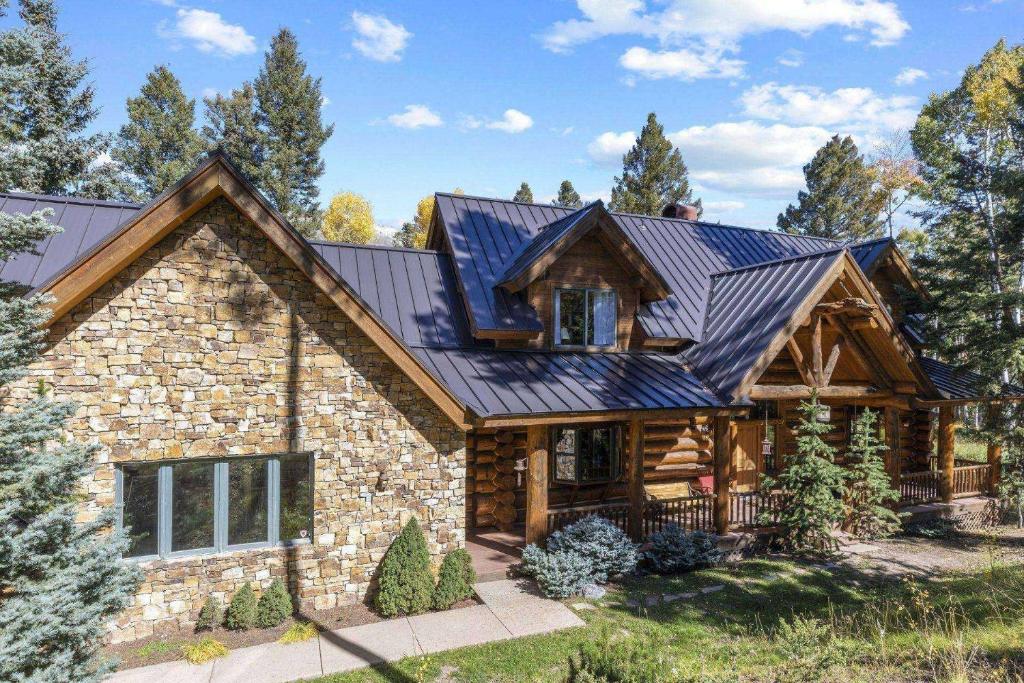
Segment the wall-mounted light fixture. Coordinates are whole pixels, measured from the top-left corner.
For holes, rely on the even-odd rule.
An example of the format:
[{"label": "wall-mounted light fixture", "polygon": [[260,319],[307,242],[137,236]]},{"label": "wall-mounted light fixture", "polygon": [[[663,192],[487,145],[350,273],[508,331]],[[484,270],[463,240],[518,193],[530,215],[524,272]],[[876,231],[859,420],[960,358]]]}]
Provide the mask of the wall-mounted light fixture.
[{"label": "wall-mounted light fixture", "polygon": [[528,462],[527,458],[521,458],[517,459],[513,468],[516,473],[517,477],[517,488],[522,487],[522,475],[527,469]]}]

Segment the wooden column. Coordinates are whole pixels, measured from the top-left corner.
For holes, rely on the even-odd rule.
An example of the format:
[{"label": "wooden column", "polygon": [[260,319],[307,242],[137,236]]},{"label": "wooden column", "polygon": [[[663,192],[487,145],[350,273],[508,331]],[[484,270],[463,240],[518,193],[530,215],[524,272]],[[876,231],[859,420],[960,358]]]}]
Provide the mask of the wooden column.
[{"label": "wooden column", "polygon": [[547,533],[549,453],[549,431],[546,425],[532,425],[527,427],[527,453],[528,457],[526,495],[526,543],[538,543],[546,537]]},{"label": "wooden column", "polygon": [[938,458],[939,470],[941,474],[940,487],[941,498],[943,502],[948,503],[952,502],[953,496],[955,433],[955,426],[953,418],[953,407],[947,405],[939,408]]},{"label": "wooden column", "polygon": [[988,443],[987,456],[987,460],[990,467],[988,486],[988,495],[994,496],[998,495],[999,486],[1001,477],[1002,457],[1002,444],[995,442]]},{"label": "wooden column", "polygon": [[884,411],[884,425],[886,437],[886,444],[889,449],[886,460],[892,487],[899,492],[902,461],[902,454],[900,448],[900,427],[899,410],[892,406],[885,406]]},{"label": "wooden column", "polygon": [[628,533],[635,540],[640,540],[643,534],[644,480],[644,424],[641,418],[632,418],[629,425],[628,444],[628,499],[629,503],[628,518]]},{"label": "wooden column", "polygon": [[730,505],[729,493],[731,480],[732,444],[732,425],[728,415],[714,418],[713,436],[714,442],[714,492],[716,497],[714,503],[714,520],[716,532],[720,534],[726,533],[729,527]]}]

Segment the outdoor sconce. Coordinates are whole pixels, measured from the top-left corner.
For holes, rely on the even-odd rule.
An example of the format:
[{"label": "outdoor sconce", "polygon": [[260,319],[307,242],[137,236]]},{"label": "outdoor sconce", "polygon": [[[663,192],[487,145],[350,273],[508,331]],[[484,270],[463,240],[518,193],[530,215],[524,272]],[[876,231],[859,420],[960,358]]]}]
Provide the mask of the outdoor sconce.
[{"label": "outdoor sconce", "polygon": [[762,443],[762,455],[767,456],[772,456],[772,445],[771,441],[767,438],[765,438]]},{"label": "outdoor sconce", "polygon": [[818,422],[827,423],[831,421],[831,410],[830,406],[826,405],[819,405],[817,420]]},{"label": "outdoor sconce", "polygon": [[520,458],[522,459],[517,459],[513,468],[516,473],[517,479],[517,488],[522,487],[522,475],[527,469],[527,458]]},{"label": "outdoor sconce", "polygon": [[710,425],[706,423],[703,423],[699,425],[698,424],[697,429],[698,433],[707,436],[711,430]]}]

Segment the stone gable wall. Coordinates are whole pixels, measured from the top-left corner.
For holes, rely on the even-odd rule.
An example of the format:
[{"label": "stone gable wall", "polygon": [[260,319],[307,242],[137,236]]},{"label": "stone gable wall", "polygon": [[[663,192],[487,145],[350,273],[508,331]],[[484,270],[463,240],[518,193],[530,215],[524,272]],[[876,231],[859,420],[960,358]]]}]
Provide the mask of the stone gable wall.
[{"label": "stone gable wall", "polygon": [[[76,439],[100,442],[99,469],[84,484],[89,496],[81,514],[89,516],[115,503],[114,463],[307,452],[314,453],[314,511],[312,543],[295,547],[242,551],[142,563],[147,578],[130,608],[118,619],[111,639],[119,642],[191,625],[207,595],[225,599],[246,581],[265,588],[274,577],[286,578],[304,609],[322,609],[366,598],[377,563],[403,523],[414,513],[422,522],[435,563],[446,552],[465,544],[465,435],[254,226],[222,198],[211,203],[52,326],[46,355],[8,400],[24,397],[41,377],[58,397],[71,398],[81,406],[67,427]],[[381,472],[387,473],[385,491],[375,491]]]}]

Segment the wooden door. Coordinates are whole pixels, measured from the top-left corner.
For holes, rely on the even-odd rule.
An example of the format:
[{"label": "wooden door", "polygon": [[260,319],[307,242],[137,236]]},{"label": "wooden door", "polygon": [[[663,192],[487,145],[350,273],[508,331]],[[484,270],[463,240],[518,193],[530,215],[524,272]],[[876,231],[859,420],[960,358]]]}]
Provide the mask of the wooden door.
[{"label": "wooden door", "polygon": [[763,428],[761,424],[754,422],[737,422],[736,428],[732,460],[734,483],[734,490],[738,492],[748,492],[758,490],[763,466],[761,450],[762,434]]}]

